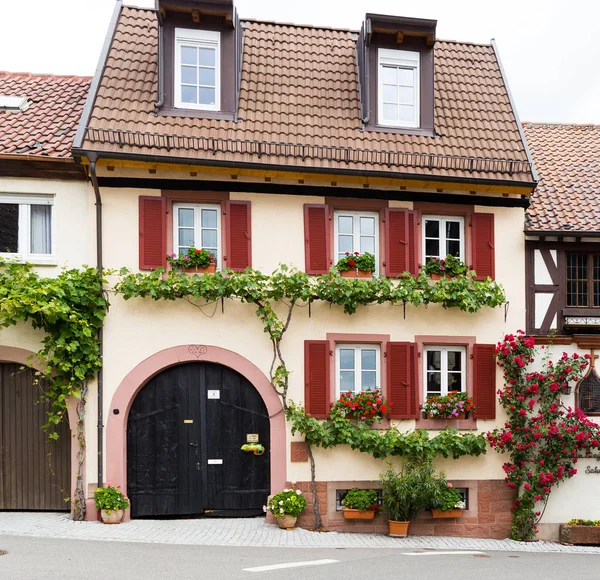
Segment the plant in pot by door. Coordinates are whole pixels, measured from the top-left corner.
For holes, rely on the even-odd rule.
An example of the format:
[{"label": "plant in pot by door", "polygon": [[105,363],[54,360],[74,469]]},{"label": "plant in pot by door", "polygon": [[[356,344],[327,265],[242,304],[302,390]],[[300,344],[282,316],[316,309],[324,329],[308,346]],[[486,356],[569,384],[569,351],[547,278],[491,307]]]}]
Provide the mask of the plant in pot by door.
[{"label": "plant in pot by door", "polygon": [[372,489],[366,489],[354,488],[348,491],[342,502],[344,517],[346,519],[363,519],[372,520],[375,514],[380,508],[376,491]]},{"label": "plant in pot by door", "polygon": [[416,518],[420,511],[429,506],[437,503],[440,493],[439,479],[435,475],[435,469],[431,459],[416,457],[406,459],[400,472],[396,471],[390,464],[388,469],[380,475],[379,481],[382,492],[382,510],[388,517],[390,536],[403,537],[407,535],[410,521]]},{"label": "plant in pot by door", "polygon": [[375,256],[367,252],[360,254],[358,251],[353,254],[346,252],[344,257],[337,262],[336,267],[342,277],[361,278],[371,278],[372,274],[375,269]]},{"label": "plant in pot by door", "polygon": [[461,517],[463,508],[465,510],[465,504],[460,493],[452,486],[452,484],[441,479],[440,482],[440,494],[436,502],[432,506],[432,514],[433,518],[457,518]]},{"label": "plant in pot by door", "polygon": [[295,525],[297,518],[307,507],[307,503],[305,498],[300,490],[290,489],[284,489],[283,491],[276,494],[269,499],[268,504],[264,508],[265,511],[270,511],[276,519],[280,528],[285,529],[293,529]]},{"label": "plant in pot by door", "polygon": [[184,272],[200,273],[200,274],[216,272],[216,263],[215,258],[212,253],[204,249],[198,249],[194,247],[189,247],[186,254],[181,253],[177,256],[174,252],[171,256],[167,256],[167,260],[171,265],[173,269],[180,269]]},{"label": "plant in pot by door", "polygon": [[451,391],[445,396],[431,395],[427,397],[425,402],[422,406],[423,417],[431,419],[463,419],[468,418],[470,412],[475,410],[472,398],[465,392]]},{"label": "plant in pot by door", "polygon": [[122,520],[124,512],[129,506],[129,501],[126,495],[119,491],[118,487],[114,487],[109,481],[106,486],[97,488],[94,494],[96,508],[101,511],[101,515],[102,521],[106,524],[119,524]]},{"label": "plant in pot by door", "polygon": [[453,277],[466,274],[468,270],[467,266],[458,258],[450,254],[449,254],[443,259],[433,257],[428,259],[426,264],[422,268],[424,273],[428,275],[433,280],[438,280],[444,277]]}]

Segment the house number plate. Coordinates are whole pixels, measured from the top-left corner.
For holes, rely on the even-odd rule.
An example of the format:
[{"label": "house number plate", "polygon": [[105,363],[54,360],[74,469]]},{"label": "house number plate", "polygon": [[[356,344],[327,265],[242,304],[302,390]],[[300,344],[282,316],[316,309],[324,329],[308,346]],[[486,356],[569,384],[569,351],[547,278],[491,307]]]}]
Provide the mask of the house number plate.
[{"label": "house number plate", "polygon": [[207,463],[210,465],[222,465],[223,463],[223,459],[208,459]]},{"label": "house number plate", "polygon": [[259,441],[259,434],[247,434],[247,443],[258,443]]},{"label": "house number plate", "polygon": [[220,391],[218,390],[208,390],[207,393],[207,398],[210,399],[220,399]]}]

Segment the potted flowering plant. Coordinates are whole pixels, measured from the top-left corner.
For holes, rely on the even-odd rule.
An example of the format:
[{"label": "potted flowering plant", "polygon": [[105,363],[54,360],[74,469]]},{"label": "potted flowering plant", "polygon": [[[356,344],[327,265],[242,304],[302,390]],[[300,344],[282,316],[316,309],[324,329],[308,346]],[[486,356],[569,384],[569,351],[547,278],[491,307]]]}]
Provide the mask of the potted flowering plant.
[{"label": "potted flowering plant", "polygon": [[269,498],[267,505],[263,510],[271,512],[276,519],[280,528],[285,529],[290,529],[294,528],[297,518],[307,506],[306,500],[301,491],[293,489],[286,489]]},{"label": "potted flowering plant", "polygon": [[434,280],[438,280],[444,277],[453,277],[466,274],[468,269],[466,265],[458,258],[450,254],[449,254],[443,259],[435,257],[429,258],[423,268],[423,272],[428,275]]},{"label": "potted flowering plant", "polygon": [[462,510],[466,507],[461,495],[455,488],[454,490],[452,483],[445,481],[442,476],[440,480],[440,492],[433,505],[432,506],[432,514],[433,518],[457,518],[462,516]]},{"label": "potted flowering plant", "polygon": [[189,247],[187,253],[177,255],[173,253],[171,256],[167,256],[167,259],[173,268],[179,268],[185,272],[214,273],[216,269],[216,262],[213,254],[204,249],[197,249],[194,247]]},{"label": "potted flowering plant", "polygon": [[464,419],[468,417],[469,412],[476,410],[472,398],[465,392],[451,391],[445,396],[441,396],[431,395],[427,397],[425,402],[422,406],[423,417],[433,419]]},{"label": "potted flowering plant", "polygon": [[377,492],[373,489],[366,489],[354,488],[348,491],[342,502],[344,517],[346,519],[363,519],[372,520],[375,514],[380,508],[378,501]]},{"label": "potted flowering plant", "polygon": [[346,392],[341,394],[335,406],[343,412],[347,418],[351,418],[371,424],[379,421],[386,416],[391,405],[382,395],[381,391],[377,389],[370,391],[362,391],[358,393]]},{"label": "potted flowering plant", "polygon": [[118,487],[114,487],[109,481],[106,486],[97,488],[94,494],[96,508],[101,511],[101,515],[102,521],[106,524],[119,524],[122,520],[124,512],[130,505],[127,496],[120,491]]},{"label": "potted flowering plant", "polygon": [[347,277],[370,278],[375,268],[375,259],[374,255],[367,252],[361,254],[357,252],[352,253],[346,252],[344,257],[337,262],[336,267],[342,277]]},{"label": "potted flowering plant", "polygon": [[573,519],[564,524],[560,524],[559,538],[561,543],[583,545],[600,545],[600,520]]}]

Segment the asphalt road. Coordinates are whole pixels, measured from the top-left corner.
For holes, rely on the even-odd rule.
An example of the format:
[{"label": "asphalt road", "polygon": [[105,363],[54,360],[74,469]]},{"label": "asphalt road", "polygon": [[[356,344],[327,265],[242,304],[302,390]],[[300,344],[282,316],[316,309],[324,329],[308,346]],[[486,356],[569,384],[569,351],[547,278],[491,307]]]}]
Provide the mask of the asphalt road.
[{"label": "asphalt road", "polygon": [[4,536],[0,536],[0,549],[9,552],[0,557],[0,580],[172,580],[204,579],[217,580],[257,579],[274,580],[342,580],[380,577],[393,579],[430,580],[439,578],[445,580],[564,580],[569,578],[596,580],[600,579],[600,555],[574,554],[487,552],[448,552],[393,549],[337,549],[208,547],[117,542],[102,542]]}]

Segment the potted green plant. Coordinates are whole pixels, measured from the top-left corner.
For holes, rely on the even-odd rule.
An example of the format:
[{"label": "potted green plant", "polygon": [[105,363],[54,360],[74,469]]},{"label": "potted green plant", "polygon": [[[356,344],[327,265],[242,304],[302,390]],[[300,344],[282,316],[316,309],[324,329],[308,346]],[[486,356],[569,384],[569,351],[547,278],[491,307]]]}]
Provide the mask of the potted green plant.
[{"label": "potted green plant", "polygon": [[357,252],[352,253],[346,252],[344,257],[337,262],[336,267],[342,277],[361,278],[371,278],[372,274],[375,269],[375,256],[367,252],[361,254]]},{"label": "potted green plant", "polygon": [[297,518],[307,507],[307,503],[305,498],[300,490],[290,489],[286,489],[269,498],[267,505],[263,509],[272,513],[276,519],[280,528],[285,529],[293,529],[295,525]]},{"label": "potted green plant", "polygon": [[344,519],[361,519],[372,520],[375,514],[380,508],[376,491],[372,489],[351,488],[342,501]]},{"label": "potted green plant", "polygon": [[472,399],[466,392],[450,391],[446,396],[429,395],[421,407],[424,418],[435,419],[463,419],[468,418],[470,412],[476,410]]},{"label": "potted green plant", "polygon": [[101,515],[102,521],[106,524],[118,524],[122,521],[124,510],[128,508],[130,503],[126,495],[121,492],[118,487],[113,486],[109,481],[106,486],[97,488],[94,494],[96,508],[101,511]]},{"label": "potted green plant", "polygon": [[419,513],[430,505],[436,505],[439,500],[440,492],[439,480],[435,475],[435,469],[431,460],[424,458],[407,458],[399,472],[391,466],[379,476],[379,481],[382,492],[382,510],[388,518],[390,536],[403,537],[407,535],[410,521],[416,518]]},{"label": "potted green plant", "polygon": [[424,273],[431,277],[432,280],[438,280],[444,277],[453,277],[466,274],[468,270],[467,266],[458,258],[450,254],[448,254],[445,259],[435,257],[429,258],[423,268]]},{"label": "potted green plant", "polygon": [[180,269],[184,272],[193,272],[202,274],[207,273],[214,273],[216,270],[216,263],[214,255],[205,249],[198,249],[194,247],[190,247],[185,254],[180,253],[179,255],[173,254],[167,257],[167,261],[171,264],[172,268],[176,268]]},{"label": "potted green plant", "polygon": [[461,494],[454,488],[452,484],[441,479],[440,482],[440,493],[434,504],[432,504],[432,514],[433,518],[456,518],[461,517],[462,511],[465,507],[465,503],[462,498]]}]

